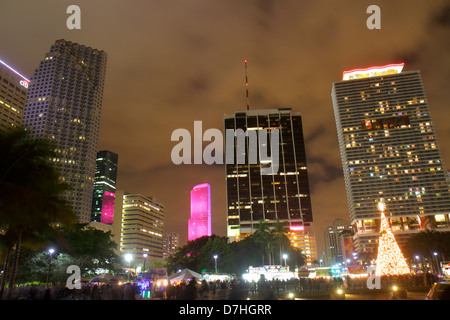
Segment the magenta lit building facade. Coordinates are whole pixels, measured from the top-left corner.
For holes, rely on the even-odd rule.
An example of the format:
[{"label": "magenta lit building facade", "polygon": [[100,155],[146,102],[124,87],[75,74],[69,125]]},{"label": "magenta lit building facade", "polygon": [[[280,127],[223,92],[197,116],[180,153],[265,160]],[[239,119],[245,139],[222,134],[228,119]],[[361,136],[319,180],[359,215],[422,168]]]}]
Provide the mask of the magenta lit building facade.
[{"label": "magenta lit building facade", "polygon": [[115,194],[116,193],[108,192],[104,192],[103,196],[103,200],[101,210],[101,223],[110,224],[114,223],[113,222],[114,214]]},{"label": "magenta lit building facade", "polygon": [[191,217],[188,223],[188,240],[190,241],[194,240],[203,236],[211,236],[211,202],[210,185],[207,183],[195,185],[191,191]]}]

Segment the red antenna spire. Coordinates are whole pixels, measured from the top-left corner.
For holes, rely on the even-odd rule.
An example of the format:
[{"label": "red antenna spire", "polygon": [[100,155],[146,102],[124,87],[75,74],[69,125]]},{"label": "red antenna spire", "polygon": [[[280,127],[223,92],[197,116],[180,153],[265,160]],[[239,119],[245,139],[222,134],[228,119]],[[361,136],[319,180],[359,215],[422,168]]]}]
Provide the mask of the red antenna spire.
[{"label": "red antenna spire", "polygon": [[244,60],[245,66],[245,78],[246,94],[247,110],[249,110],[249,102],[248,85],[248,78],[247,63],[247,59]]}]

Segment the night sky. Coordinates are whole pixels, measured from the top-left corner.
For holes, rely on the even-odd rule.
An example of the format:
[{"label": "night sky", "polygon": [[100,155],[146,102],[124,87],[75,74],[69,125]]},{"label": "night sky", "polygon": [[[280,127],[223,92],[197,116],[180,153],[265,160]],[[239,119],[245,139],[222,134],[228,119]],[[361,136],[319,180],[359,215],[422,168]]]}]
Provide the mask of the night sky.
[{"label": "night sky", "polygon": [[[341,80],[343,70],[402,62],[406,62],[404,70],[421,70],[444,161],[450,163],[449,89],[450,67],[450,1],[406,1],[264,0],[98,0],[80,1],[2,0],[0,4],[0,58],[29,78],[55,40],[63,39],[106,51],[108,59],[98,150],[108,149],[119,154],[118,189],[155,197],[166,206],[165,232],[180,232],[182,246],[186,243],[190,203],[190,191],[195,184],[210,182],[212,194],[212,228],[214,234],[226,236],[225,170],[223,165],[173,165],[170,152],[177,142],[171,142],[171,133],[178,128],[187,128],[193,136],[194,120],[203,120],[203,130],[211,128],[223,129],[223,115],[246,109],[244,59],[248,59],[249,97],[250,109],[289,107],[302,113],[311,191],[312,209],[319,254],[324,250],[323,232],[337,217],[349,219],[342,169],[331,97],[332,82]],[[81,30],[67,30],[67,7],[73,3],[81,7]],[[366,8],[373,3],[381,8],[381,30],[368,30]]]}]

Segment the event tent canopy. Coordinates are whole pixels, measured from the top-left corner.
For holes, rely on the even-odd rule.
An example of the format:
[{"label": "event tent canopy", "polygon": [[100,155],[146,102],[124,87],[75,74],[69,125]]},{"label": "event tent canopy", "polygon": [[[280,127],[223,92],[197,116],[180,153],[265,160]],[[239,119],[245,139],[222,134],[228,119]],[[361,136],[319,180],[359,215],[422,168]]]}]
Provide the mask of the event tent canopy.
[{"label": "event tent canopy", "polygon": [[172,284],[172,282],[177,282],[191,280],[192,278],[196,278],[198,281],[201,277],[202,276],[198,273],[189,269],[185,269],[181,271],[170,276],[169,275],[169,280]]}]

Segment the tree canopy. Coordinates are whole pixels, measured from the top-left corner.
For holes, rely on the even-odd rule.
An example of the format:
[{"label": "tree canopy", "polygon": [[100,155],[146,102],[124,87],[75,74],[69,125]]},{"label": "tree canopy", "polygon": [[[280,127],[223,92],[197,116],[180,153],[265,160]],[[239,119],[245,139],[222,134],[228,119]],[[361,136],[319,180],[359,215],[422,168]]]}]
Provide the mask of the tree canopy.
[{"label": "tree canopy", "polygon": [[[215,273],[215,262],[214,255],[217,255],[217,271],[220,273],[234,273],[238,275],[246,272],[249,266],[258,266],[269,264],[269,260],[264,258],[270,251],[267,250],[269,243],[273,248],[282,245],[279,255],[286,254],[290,257],[286,261],[292,270],[305,264],[306,257],[299,250],[291,246],[287,238],[282,237],[278,238],[269,234],[269,228],[261,224],[262,227],[260,231],[239,241],[228,243],[228,238],[212,235],[211,237],[205,236],[189,242],[184,246],[179,248],[176,253],[168,258],[167,263],[168,273],[174,273],[181,269],[187,268],[200,273],[206,271],[211,273]],[[279,264],[284,264],[283,260],[276,259]],[[270,259],[271,263],[274,259]]]},{"label": "tree canopy", "polygon": [[406,245],[406,249],[407,255],[412,258],[417,255],[424,257],[431,258],[434,256],[434,253],[438,254],[441,257],[447,259],[450,257],[450,232],[446,232],[431,230],[426,230],[413,235],[408,240]]},{"label": "tree canopy", "polygon": [[[53,283],[65,283],[68,276],[66,271],[68,266],[73,265],[80,267],[81,273],[81,277],[90,278],[101,270],[100,273],[117,271],[117,267],[119,258],[113,250],[118,246],[112,239],[111,232],[106,232],[89,227],[85,224],[78,224],[71,228],[57,228],[44,247],[39,250],[25,249],[19,263],[21,270],[17,280],[22,283],[27,282],[42,282],[46,281],[47,274],[49,273],[49,281]],[[55,251],[51,257],[47,250],[52,247]],[[49,266],[51,262],[51,272],[49,272]]]},{"label": "tree canopy", "polygon": [[[76,216],[68,202],[64,197],[64,192],[68,189],[68,185],[60,181],[58,172],[49,159],[55,156],[54,147],[49,141],[42,139],[31,139],[23,128],[14,128],[0,134],[0,149],[2,153],[0,160],[0,225],[3,231],[1,239],[6,252],[2,281],[0,291],[1,296],[5,286],[5,280],[9,265],[11,264],[11,268],[9,280],[9,288],[14,288],[17,272],[17,265],[22,245],[38,244],[45,241],[45,236],[54,225],[59,224],[71,225],[76,221]],[[9,257],[13,249],[14,255],[10,264]]]}]

